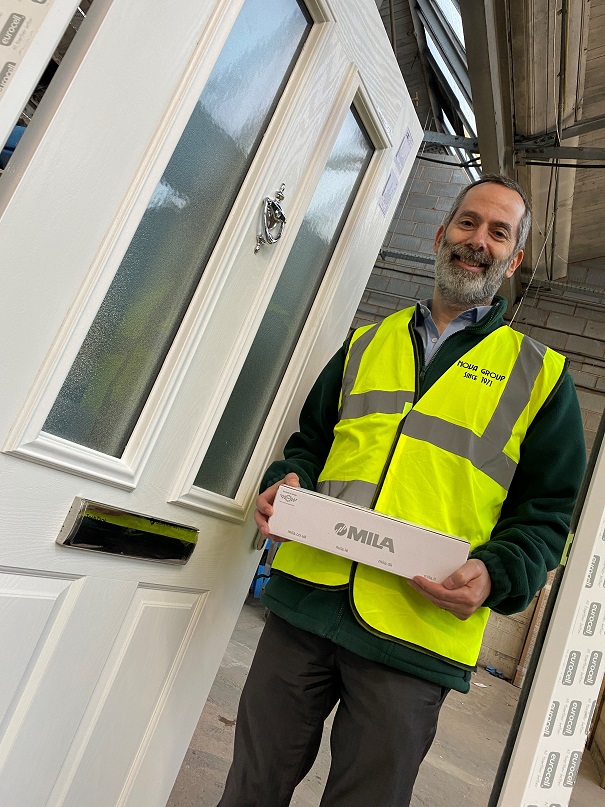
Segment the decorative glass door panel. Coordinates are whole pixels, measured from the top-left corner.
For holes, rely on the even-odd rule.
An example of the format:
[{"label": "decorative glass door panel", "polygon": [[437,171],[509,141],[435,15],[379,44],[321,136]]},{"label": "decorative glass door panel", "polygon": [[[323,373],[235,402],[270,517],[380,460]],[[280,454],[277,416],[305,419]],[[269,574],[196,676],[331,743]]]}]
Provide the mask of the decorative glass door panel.
[{"label": "decorative glass door panel", "polygon": [[307,12],[296,0],[246,0],[212,73],[160,181],[114,279],[43,428],[47,432],[115,457],[122,454],[241,186],[312,24]]},{"label": "decorative glass door panel", "polygon": [[361,123],[352,109],[348,114],[334,146],[251,348],[195,480],[195,485],[229,497],[234,497],[307,317],[374,149]]}]

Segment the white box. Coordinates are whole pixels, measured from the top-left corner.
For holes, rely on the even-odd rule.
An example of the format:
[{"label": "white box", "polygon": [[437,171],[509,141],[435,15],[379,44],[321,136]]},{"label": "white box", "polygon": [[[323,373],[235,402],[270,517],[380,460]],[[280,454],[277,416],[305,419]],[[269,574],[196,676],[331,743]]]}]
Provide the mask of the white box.
[{"label": "white box", "polygon": [[470,548],[469,542],[460,538],[435,531],[315,492],[300,488],[280,485],[273,506],[275,511],[268,521],[271,535],[304,543],[329,552],[409,578],[421,576],[440,583],[467,561]]}]

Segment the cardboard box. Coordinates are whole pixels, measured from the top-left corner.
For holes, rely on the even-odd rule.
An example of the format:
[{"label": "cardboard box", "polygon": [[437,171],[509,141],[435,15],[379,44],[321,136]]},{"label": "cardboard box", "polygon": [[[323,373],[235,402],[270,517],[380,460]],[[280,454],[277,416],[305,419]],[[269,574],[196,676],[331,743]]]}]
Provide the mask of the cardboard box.
[{"label": "cardboard box", "polygon": [[268,521],[271,534],[310,545],[329,552],[409,578],[419,575],[440,583],[467,561],[470,548],[469,542],[460,538],[435,531],[305,489],[281,485],[274,500],[274,512]]}]

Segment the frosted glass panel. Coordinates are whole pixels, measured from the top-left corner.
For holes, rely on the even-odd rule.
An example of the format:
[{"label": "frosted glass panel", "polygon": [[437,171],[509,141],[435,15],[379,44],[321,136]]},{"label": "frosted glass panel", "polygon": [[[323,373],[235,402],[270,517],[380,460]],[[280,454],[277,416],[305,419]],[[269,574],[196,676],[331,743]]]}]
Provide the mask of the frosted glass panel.
[{"label": "frosted glass panel", "polygon": [[337,139],[251,348],[195,481],[197,486],[231,497],[236,493],[323,277],[360,183],[373,153],[373,146],[353,112],[349,112]]},{"label": "frosted glass panel", "polygon": [[297,0],[246,0],[230,35],[157,188],[60,393],[43,430],[110,455],[121,456],[217,240],[311,26],[310,17]]}]

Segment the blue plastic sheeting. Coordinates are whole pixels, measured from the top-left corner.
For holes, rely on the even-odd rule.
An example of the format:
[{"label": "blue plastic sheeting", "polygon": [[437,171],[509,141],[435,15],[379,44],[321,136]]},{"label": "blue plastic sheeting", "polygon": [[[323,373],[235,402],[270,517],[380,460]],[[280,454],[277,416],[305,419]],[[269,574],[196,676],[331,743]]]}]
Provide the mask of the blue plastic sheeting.
[{"label": "blue plastic sheeting", "polygon": [[26,127],[21,125],[16,125],[13,129],[4,147],[0,153],[0,168],[4,169],[18,144],[24,132]]}]

